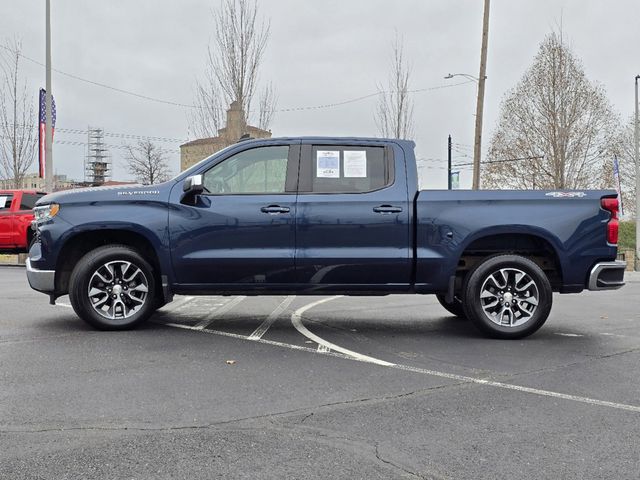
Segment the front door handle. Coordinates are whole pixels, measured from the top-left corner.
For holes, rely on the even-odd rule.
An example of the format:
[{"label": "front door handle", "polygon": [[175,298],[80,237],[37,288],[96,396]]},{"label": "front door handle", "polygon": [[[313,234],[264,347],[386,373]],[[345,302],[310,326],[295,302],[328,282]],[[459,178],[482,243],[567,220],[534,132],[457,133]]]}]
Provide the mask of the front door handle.
[{"label": "front door handle", "polygon": [[267,206],[261,207],[261,212],[269,214],[289,213],[290,212],[290,208],[277,205],[271,205]]},{"label": "front door handle", "polygon": [[372,208],[374,212],[379,213],[398,213],[402,212],[402,207],[395,206],[389,205],[382,205],[380,206]]}]

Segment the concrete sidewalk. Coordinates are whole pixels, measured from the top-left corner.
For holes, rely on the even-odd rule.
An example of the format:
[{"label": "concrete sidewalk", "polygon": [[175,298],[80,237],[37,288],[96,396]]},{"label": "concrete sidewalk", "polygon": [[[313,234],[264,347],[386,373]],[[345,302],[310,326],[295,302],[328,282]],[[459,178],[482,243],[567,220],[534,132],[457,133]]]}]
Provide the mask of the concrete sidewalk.
[{"label": "concrete sidewalk", "polygon": [[625,274],[624,278],[625,282],[634,283],[639,283],[640,281],[640,272],[630,271],[626,271]]},{"label": "concrete sidewalk", "polygon": [[24,267],[26,259],[28,255],[26,254],[0,254],[0,266],[20,266]]}]

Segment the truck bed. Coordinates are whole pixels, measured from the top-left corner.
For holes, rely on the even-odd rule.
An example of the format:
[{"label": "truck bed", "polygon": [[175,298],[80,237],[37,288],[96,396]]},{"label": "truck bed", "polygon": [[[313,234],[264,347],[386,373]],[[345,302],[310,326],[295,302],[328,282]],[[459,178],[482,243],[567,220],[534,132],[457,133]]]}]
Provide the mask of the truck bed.
[{"label": "truck bed", "polygon": [[[615,196],[611,190],[568,191],[458,190],[422,190],[417,193],[415,210],[416,220],[416,287],[447,289],[445,284],[460,266],[457,260],[467,252],[470,256],[485,255],[493,250],[505,251],[505,238],[510,238],[507,250],[515,251],[534,248],[551,249],[558,263],[560,277],[556,281],[558,291],[581,291],[585,286],[589,270],[596,261],[607,261],[616,259],[616,247],[606,242],[606,224],[610,218],[609,212],[600,207],[601,198]],[[500,236],[499,244],[491,237]]]}]

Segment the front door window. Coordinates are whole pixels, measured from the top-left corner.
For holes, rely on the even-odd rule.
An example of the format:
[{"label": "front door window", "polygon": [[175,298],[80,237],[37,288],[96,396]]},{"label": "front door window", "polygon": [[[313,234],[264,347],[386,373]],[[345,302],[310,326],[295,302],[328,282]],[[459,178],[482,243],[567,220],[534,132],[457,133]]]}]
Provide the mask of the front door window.
[{"label": "front door window", "polygon": [[216,165],[205,173],[203,181],[206,193],[221,195],[254,194],[285,194],[289,146],[272,146],[259,148],[243,151]]}]

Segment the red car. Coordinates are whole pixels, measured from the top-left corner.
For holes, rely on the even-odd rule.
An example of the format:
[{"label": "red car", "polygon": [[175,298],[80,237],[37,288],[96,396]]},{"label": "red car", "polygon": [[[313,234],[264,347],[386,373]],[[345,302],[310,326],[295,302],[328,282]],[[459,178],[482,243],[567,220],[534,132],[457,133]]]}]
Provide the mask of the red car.
[{"label": "red car", "polygon": [[47,194],[33,190],[0,190],[0,253],[19,253],[28,252],[34,233],[30,227],[32,221],[34,217],[32,210],[37,200]]}]

